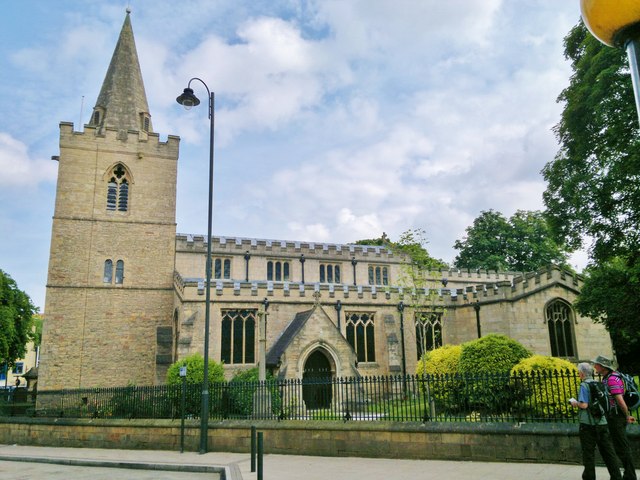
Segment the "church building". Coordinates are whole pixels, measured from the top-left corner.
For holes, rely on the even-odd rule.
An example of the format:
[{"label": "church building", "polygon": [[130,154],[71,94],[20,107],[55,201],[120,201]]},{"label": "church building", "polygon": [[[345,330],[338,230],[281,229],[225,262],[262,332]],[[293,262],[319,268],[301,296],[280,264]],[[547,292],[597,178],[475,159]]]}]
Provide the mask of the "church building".
[{"label": "church building", "polygon": [[[163,384],[169,364],[204,349],[207,236],[176,233],[176,186],[180,138],[169,135],[165,141],[154,131],[137,54],[130,17],[128,12],[91,117],[81,132],[70,122],[61,122],[58,178],[52,232],[38,389],[75,388]],[[533,352],[578,361],[612,353],[611,341],[604,327],[578,315],[572,305],[581,287],[581,278],[554,267],[536,273],[445,271],[430,272],[425,285],[406,285],[408,259],[387,247],[221,236],[212,237],[212,278],[210,286],[209,359],[223,362],[227,377],[258,365],[263,350],[266,368],[279,378],[296,379],[318,374],[339,377],[414,373],[418,359],[429,350],[445,344],[459,344],[494,332],[515,338]]]}]

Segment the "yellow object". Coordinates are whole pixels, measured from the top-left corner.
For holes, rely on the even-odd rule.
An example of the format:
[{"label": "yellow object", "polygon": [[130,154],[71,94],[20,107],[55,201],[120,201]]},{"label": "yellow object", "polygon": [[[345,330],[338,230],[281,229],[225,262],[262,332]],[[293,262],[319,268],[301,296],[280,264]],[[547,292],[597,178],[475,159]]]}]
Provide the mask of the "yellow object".
[{"label": "yellow object", "polygon": [[610,46],[615,46],[622,47],[627,38],[616,38],[616,35],[624,28],[640,22],[640,0],[580,0],[582,17],[586,25],[592,34],[600,41]]}]

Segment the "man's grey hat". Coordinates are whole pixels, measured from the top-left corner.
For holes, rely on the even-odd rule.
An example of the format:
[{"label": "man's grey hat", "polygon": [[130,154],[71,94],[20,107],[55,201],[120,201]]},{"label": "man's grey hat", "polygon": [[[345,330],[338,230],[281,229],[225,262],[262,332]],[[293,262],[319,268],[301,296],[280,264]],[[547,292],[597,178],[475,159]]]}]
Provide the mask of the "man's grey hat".
[{"label": "man's grey hat", "polygon": [[602,366],[611,370],[614,370],[614,368],[612,360],[608,358],[601,355],[599,355],[593,360],[592,361],[593,364],[598,364]]}]

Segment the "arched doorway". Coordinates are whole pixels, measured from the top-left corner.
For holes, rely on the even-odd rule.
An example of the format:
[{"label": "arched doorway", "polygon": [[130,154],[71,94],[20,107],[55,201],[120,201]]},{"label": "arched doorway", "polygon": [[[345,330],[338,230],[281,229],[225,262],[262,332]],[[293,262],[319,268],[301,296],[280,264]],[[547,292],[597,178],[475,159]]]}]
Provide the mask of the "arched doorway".
[{"label": "arched doorway", "polygon": [[303,378],[303,399],[307,409],[311,409],[330,408],[332,400],[331,369],[330,362],[326,355],[320,350],[315,350],[307,359],[304,365]]}]

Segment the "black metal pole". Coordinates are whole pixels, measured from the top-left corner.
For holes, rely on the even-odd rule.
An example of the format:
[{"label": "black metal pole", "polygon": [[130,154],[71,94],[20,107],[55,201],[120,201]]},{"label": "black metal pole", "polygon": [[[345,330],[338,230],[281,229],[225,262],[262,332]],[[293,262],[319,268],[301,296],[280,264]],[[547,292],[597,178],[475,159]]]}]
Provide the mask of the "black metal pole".
[{"label": "black metal pole", "polygon": [[404,331],[404,317],[403,313],[405,308],[405,304],[401,300],[397,307],[400,314],[400,322],[401,344],[402,366],[403,388],[403,393],[406,397],[407,390],[406,385],[406,359]]},{"label": "black metal pole", "polygon": [[256,437],[257,433],[256,428],[255,426],[251,426],[251,458],[250,460],[251,472],[255,472],[256,470]]},{"label": "black metal pole", "polygon": [[249,261],[251,257],[249,251],[247,251],[244,256],[244,257],[246,264],[246,273],[245,278],[247,283],[249,280]]},{"label": "black metal pole", "polygon": [[257,471],[257,480],[263,480],[263,432],[257,432],[257,448],[258,452]]},{"label": "black metal pole", "polygon": [[304,254],[301,254],[300,258],[301,266],[301,281],[304,285],[305,281],[305,273],[304,268],[305,260]]},{"label": "black metal pole", "polygon": [[351,263],[353,267],[353,285],[356,286],[357,284],[356,269],[357,261],[354,256],[351,261]]},{"label": "black metal pole", "polygon": [[184,433],[185,421],[186,387],[186,376],[183,376],[182,379],[181,405],[181,432],[180,449],[180,453],[184,453]]},{"label": "black metal pole", "polygon": [[341,330],[341,313],[342,305],[340,300],[337,300],[335,307],[335,308],[337,312],[337,328],[340,333]]},{"label": "black metal pole", "polygon": [[480,311],[480,305],[478,301],[476,301],[475,305],[474,303],[474,308],[476,316],[477,332],[478,339],[479,338],[481,338],[481,332]]}]

